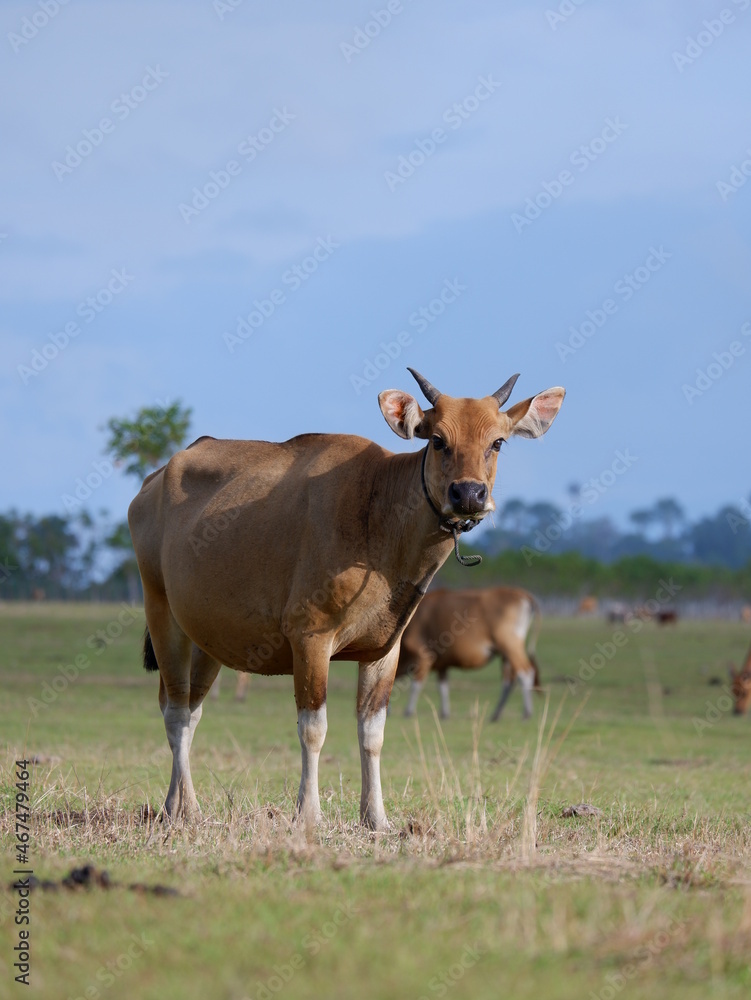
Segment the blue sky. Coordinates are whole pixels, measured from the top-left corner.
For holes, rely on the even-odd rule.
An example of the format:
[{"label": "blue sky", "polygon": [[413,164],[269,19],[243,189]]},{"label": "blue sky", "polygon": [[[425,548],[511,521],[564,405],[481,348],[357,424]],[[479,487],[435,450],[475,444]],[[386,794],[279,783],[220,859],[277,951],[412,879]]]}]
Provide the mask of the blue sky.
[{"label": "blue sky", "polygon": [[[751,356],[751,182],[751,105],[748,100],[751,1],[605,4],[516,2],[262,3],[254,1],[45,2],[0,5],[3,158],[0,209],[3,484],[0,507],[65,513],[62,499],[102,456],[106,419],[179,398],[194,407],[193,434],[282,440],[304,431],[356,432],[396,450],[418,446],[394,438],[379,413],[376,394],[389,386],[418,392],[405,368],[410,364],[450,395],[486,395],[519,370],[514,400],[559,383],[569,391],[556,424],[541,442],[514,441],[501,459],[495,497],[566,502],[566,486],[600,477],[626,450],[633,459],[590,511],[624,522],[627,512],[672,494],[694,518],[747,495],[751,487],[746,428]],[[96,490],[89,504],[121,517],[137,485],[117,471]]]}]

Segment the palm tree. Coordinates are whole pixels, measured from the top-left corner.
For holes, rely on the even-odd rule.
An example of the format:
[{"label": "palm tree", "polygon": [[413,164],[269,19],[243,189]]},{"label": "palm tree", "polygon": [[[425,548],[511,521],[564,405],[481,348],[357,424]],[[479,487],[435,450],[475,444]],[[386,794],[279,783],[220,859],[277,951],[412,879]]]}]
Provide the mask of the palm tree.
[{"label": "palm tree", "polygon": [[629,519],[635,524],[638,533],[644,535],[655,520],[655,514],[653,508],[634,511],[629,515]]},{"label": "palm tree", "polygon": [[685,512],[681,505],[673,498],[664,498],[657,501],[653,509],[654,515],[654,520],[660,523],[662,527],[665,539],[672,540],[675,528],[685,523]]},{"label": "palm tree", "polygon": [[518,535],[522,534],[524,530],[527,513],[527,507],[523,500],[516,498],[511,498],[503,506],[500,513],[501,520],[504,524],[508,523],[510,530]]},{"label": "palm tree", "polygon": [[150,472],[164,464],[184,443],[190,424],[192,409],[183,407],[179,400],[166,408],[159,406],[141,408],[133,419],[122,418],[111,418],[106,425],[111,434],[106,448],[117,466],[126,463],[125,472],[142,479]]},{"label": "palm tree", "polygon": [[[192,409],[183,407],[179,400],[168,407],[142,407],[133,418],[112,418],[106,423],[111,435],[106,446],[116,465],[125,464],[125,472],[134,476],[140,481],[150,472],[160,467],[183,445],[190,425]],[[123,520],[114,526],[105,540],[110,548],[121,555],[120,569],[124,572],[131,601],[138,598],[138,572],[127,521]]]},{"label": "palm tree", "polygon": [[534,527],[540,530],[544,530],[549,526],[558,522],[561,516],[561,512],[559,508],[550,502],[542,501],[538,501],[528,507],[528,513],[534,520]]}]

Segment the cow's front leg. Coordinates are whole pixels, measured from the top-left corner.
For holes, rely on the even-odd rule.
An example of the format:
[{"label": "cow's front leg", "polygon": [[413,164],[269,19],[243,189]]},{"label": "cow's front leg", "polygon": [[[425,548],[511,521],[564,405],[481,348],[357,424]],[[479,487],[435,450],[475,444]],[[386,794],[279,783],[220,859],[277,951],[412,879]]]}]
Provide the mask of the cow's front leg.
[{"label": "cow's front leg", "polygon": [[398,643],[383,659],[369,663],[360,663],[357,698],[358,736],[361,760],[362,781],[360,813],[362,823],[375,830],[385,830],[389,827],[383,804],[380,774],[380,755],[383,743],[387,709],[398,662],[399,648]]},{"label": "cow's front leg", "polygon": [[328,644],[324,646],[306,646],[294,651],[294,678],[295,696],[298,713],[298,733],[302,755],[302,770],[295,815],[306,825],[316,824],[322,819],[318,783],[318,765],[327,730],[326,696],[330,651]]}]

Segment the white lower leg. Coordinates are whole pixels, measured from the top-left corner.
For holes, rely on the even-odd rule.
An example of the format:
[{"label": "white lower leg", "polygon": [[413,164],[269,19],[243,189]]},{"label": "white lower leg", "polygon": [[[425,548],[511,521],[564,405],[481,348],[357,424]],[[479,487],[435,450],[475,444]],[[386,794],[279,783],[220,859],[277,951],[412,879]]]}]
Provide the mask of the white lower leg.
[{"label": "white lower leg", "polygon": [[522,688],[523,702],[523,717],[528,720],[532,715],[532,690],[534,683],[534,670],[529,670],[519,675]]},{"label": "white lower leg", "polygon": [[447,677],[439,679],[438,685],[439,687],[440,702],[441,706],[440,710],[441,718],[448,719],[450,715],[449,684]]},{"label": "white lower leg", "polygon": [[418,698],[424,682],[418,681],[413,679],[411,689],[409,700],[405,710],[405,716],[409,717],[414,715]]},{"label": "white lower leg", "polygon": [[198,705],[192,712],[188,706],[175,706],[167,704],[163,713],[167,737],[173,756],[171,780],[165,803],[165,813],[174,819],[177,815],[188,816],[199,809],[192,782],[189,757],[194,733],[202,714],[202,706]]},{"label": "white lower leg", "polygon": [[321,814],[318,783],[318,764],[321,750],[323,746],[327,730],[327,721],[326,704],[317,710],[302,709],[298,713],[298,732],[302,753],[302,773],[297,802],[297,814],[307,822],[318,822],[321,818]]},{"label": "white lower leg", "polygon": [[383,803],[380,774],[380,755],[384,739],[384,731],[386,719],[386,707],[371,714],[358,716],[358,737],[360,749],[362,777],[361,803],[360,807],[361,821],[372,829],[379,830],[389,828]]}]

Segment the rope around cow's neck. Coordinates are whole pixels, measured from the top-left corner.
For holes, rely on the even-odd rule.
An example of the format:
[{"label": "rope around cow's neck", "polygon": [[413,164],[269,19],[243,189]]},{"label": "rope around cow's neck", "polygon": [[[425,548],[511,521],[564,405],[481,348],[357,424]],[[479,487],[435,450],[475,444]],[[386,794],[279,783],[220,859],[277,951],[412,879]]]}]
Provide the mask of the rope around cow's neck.
[{"label": "rope around cow's neck", "polygon": [[467,532],[476,526],[478,522],[472,518],[461,521],[451,522],[442,515],[433,502],[428,491],[425,476],[425,466],[429,443],[423,453],[421,464],[421,484],[424,495],[431,509],[438,516],[440,529],[453,534],[456,560],[463,566],[474,566],[482,562],[482,556],[476,555],[462,556],[459,551],[459,533]]}]

